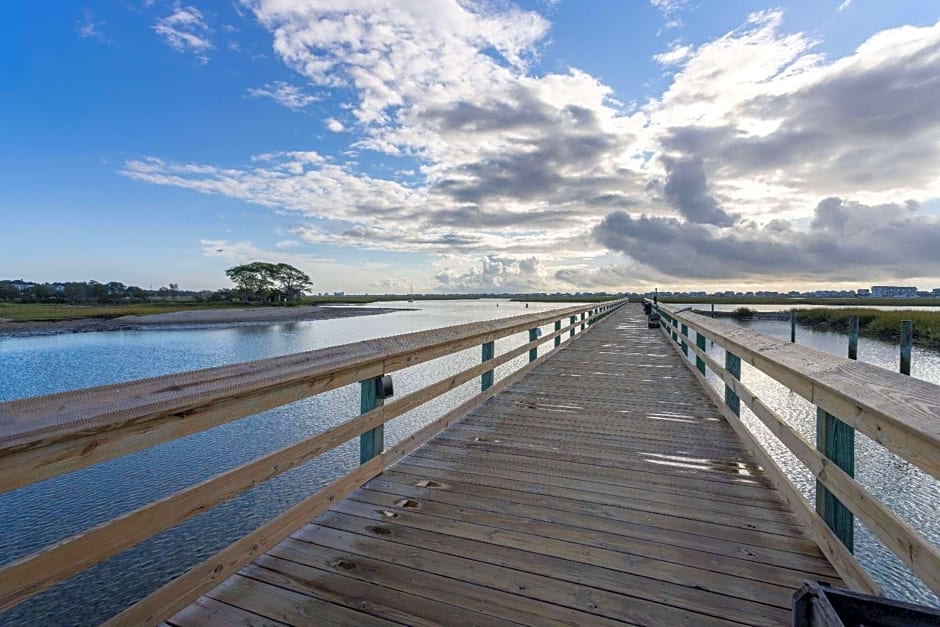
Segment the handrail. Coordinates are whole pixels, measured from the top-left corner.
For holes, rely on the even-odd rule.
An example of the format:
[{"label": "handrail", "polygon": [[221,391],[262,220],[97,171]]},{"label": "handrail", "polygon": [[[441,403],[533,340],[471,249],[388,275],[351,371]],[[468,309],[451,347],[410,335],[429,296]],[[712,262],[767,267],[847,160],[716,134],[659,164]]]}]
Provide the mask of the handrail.
[{"label": "handrail", "polygon": [[[680,312],[660,304],[657,309],[670,325],[664,332],[673,339],[674,346],[686,355],[691,348],[697,363],[682,359],[700,380],[728,421],[741,436],[813,534],[824,553],[850,585],[863,592],[880,593],[877,586],[852,555],[852,515],[856,516],[933,591],[940,595],[940,551],[854,479],[853,427],[934,477],[940,479],[940,386],[894,373],[863,362],[842,358],[689,312]],[[733,366],[743,360],[818,406],[817,445],[811,444],[740,381],[740,366]],[[817,501],[815,512],[739,417],[735,404],[741,402],[817,477]],[[727,362],[724,367],[707,354],[705,338],[724,348]],[[717,374],[725,386],[725,400],[705,381],[705,366]],[[826,441],[834,433],[845,442],[843,448]],[[696,330],[696,341],[692,342],[688,329]]]},{"label": "handrail", "polygon": [[[462,405],[458,411],[483,402],[558,349],[562,337],[601,319],[626,301],[620,300],[372,340],[293,355],[15,401],[0,403],[0,492],[83,467],[354,382],[364,381],[476,345],[484,345],[483,362],[340,424],[106,522],[0,568],[0,612],[116,554],[248,490],[359,435],[364,438],[390,420],[477,377],[482,377],[482,392]],[[461,415],[456,409],[391,449],[377,454],[357,468],[118,616],[117,623],[160,622],[281,539],[285,534],[372,477]],[[529,329],[530,342],[493,357],[493,340]],[[493,386],[492,369],[528,352],[530,363]],[[534,330],[554,321],[556,331],[541,338]],[[538,358],[538,346],[554,340],[554,350]],[[571,325],[559,324],[570,317]]]}]

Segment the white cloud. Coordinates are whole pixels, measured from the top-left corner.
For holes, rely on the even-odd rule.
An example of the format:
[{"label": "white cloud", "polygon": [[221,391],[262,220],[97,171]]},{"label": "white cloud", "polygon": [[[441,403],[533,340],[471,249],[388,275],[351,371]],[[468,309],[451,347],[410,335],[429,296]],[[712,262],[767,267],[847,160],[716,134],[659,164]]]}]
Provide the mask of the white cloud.
[{"label": "white cloud", "polygon": [[83,39],[94,39],[104,44],[112,44],[111,39],[103,32],[103,28],[107,23],[102,20],[96,21],[92,12],[87,8],[83,10],[83,15],[81,20],[77,21],[75,28],[79,37]]},{"label": "white cloud", "polygon": [[310,104],[319,100],[316,96],[304,92],[296,86],[282,81],[275,81],[260,88],[249,88],[248,91],[251,96],[256,97],[267,97],[272,99],[283,106],[295,110],[301,110],[305,108]]},{"label": "white cloud", "polygon": [[676,65],[680,63],[688,57],[692,51],[692,46],[688,45],[677,45],[679,44],[673,46],[666,52],[654,55],[653,59],[657,62],[663,65]]},{"label": "white cloud", "polygon": [[669,29],[681,27],[682,23],[680,16],[690,5],[690,0],[650,0],[650,2],[655,8],[659,9],[666,21],[665,28]]},{"label": "white cloud", "polygon": [[297,247],[301,245],[301,242],[294,240],[283,240],[276,243],[275,247],[280,250],[288,249]]},{"label": "white cloud", "polygon": [[848,8],[853,0],[844,0],[839,4],[838,9],[838,11],[842,11]]},{"label": "white cloud", "polygon": [[208,61],[208,51],[214,47],[208,37],[209,33],[209,28],[201,12],[194,7],[177,3],[170,15],[158,19],[152,29],[163,38],[166,43],[176,51],[192,53],[203,63]]},{"label": "white cloud", "polygon": [[[240,166],[176,163],[150,157],[126,162],[122,173],[135,179],[247,200],[296,217],[295,237],[306,243],[459,256],[460,264],[439,268],[442,284],[485,287],[500,279],[551,287],[577,277],[600,287],[623,278],[617,271],[598,269],[591,260],[609,247],[630,256],[630,249],[594,227],[621,211],[632,234],[642,216],[675,220],[688,245],[704,258],[699,267],[722,269],[707,257],[732,238],[781,217],[808,222],[824,198],[837,195],[847,207],[876,206],[898,212],[906,200],[940,198],[940,114],[925,104],[940,101],[940,26],[895,28],[877,34],[847,56],[829,61],[815,52],[812,37],[783,31],[780,11],[754,12],[741,27],[701,46],[675,45],[654,59],[676,70],[663,94],[631,109],[619,105],[611,88],[581,69],[539,75],[527,69],[549,32],[542,17],[513,7],[451,2],[367,2],[341,11],[325,0],[296,5],[285,0],[255,0],[249,5],[272,35],[277,56],[318,88],[353,97],[342,116],[354,116],[355,150],[394,155],[417,164],[407,182],[362,173],[355,163],[341,163],[310,151],[263,154]],[[538,273],[527,273],[509,261],[534,257],[542,262]],[[658,3],[661,11],[680,11],[686,3]],[[336,118],[324,120],[333,132],[347,129]],[[479,268],[466,260],[491,258]],[[633,267],[629,259],[614,267]]]}]

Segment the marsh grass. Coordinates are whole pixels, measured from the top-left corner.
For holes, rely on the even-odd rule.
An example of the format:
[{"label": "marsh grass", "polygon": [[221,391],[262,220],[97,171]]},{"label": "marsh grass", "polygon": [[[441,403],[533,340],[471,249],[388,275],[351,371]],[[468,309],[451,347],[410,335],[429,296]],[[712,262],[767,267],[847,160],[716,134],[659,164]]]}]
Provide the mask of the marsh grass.
[{"label": "marsh grass", "polygon": [[859,335],[896,343],[900,341],[900,325],[902,320],[911,320],[913,324],[913,341],[918,347],[940,350],[940,312],[934,312],[911,310],[899,310],[889,311],[860,308],[848,309],[808,309],[796,311],[797,321],[802,325],[848,333],[849,319],[854,316],[859,316]]}]

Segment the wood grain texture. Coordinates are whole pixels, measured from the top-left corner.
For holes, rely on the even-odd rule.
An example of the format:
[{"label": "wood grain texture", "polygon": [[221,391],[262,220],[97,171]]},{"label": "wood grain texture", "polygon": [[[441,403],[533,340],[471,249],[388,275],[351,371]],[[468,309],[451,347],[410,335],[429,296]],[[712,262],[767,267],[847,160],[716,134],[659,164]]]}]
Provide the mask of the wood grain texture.
[{"label": "wood grain texture", "polygon": [[[791,596],[804,579],[844,584],[758,465],[762,460],[749,453],[661,334],[647,328],[639,307],[629,307],[595,321],[579,339],[532,363],[538,365],[497,394],[450,427],[268,550],[238,576],[279,585],[299,594],[383,618],[418,624],[439,621],[442,602],[468,612],[526,624],[603,624],[615,621],[645,625],[788,624]],[[255,601],[245,611],[278,619],[278,611]],[[345,597],[336,577],[355,579]],[[368,586],[381,586],[381,595],[366,597]]]},{"label": "wood grain texture", "polygon": [[674,315],[688,326],[778,381],[816,405],[936,478],[940,478],[940,386],[885,370],[870,364],[839,357],[686,311]]}]

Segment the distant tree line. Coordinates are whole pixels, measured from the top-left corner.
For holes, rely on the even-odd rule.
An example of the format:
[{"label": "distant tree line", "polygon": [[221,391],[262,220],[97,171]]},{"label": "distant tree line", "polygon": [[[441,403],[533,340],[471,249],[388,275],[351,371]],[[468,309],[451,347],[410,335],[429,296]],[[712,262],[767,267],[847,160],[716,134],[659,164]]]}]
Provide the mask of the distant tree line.
[{"label": "distant tree line", "polygon": [[312,285],[310,277],[297,268],[285,263],[252,262],[227,269],[226,274],[235,284],[235,289],[206,290],[202,291],[180,290],[179,284],[171,283],[156,290],[145,290],[137,286],[129,286],[115,281],[104,283],[93,281],[80,282],[32,283],[21,280],[0,280],[0,302],[27,303],[98,304],[109,304],[163,300],[241,301],[259,304],[275,302],[281,303],[299,300]]},{"label": "distant tree line", "polygon": [[[32,284],[19,281],[0,281],[0,301],[9,302],[36,303],[100,304],[143,301],[148,299],[148,292],[137,286],[127,286],[119,282],[100,283],[96,281]],[[171,291],[168,286],[167,292]]]}]

